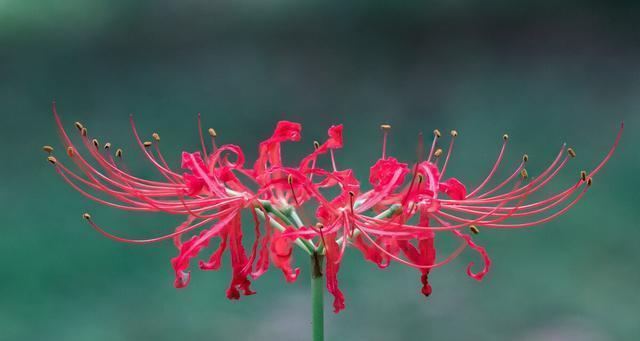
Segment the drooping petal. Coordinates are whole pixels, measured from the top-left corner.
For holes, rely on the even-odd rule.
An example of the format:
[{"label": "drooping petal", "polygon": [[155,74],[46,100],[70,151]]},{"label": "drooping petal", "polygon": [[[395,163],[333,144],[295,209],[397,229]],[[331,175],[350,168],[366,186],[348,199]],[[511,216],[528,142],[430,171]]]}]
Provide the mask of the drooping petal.
[{"label": "drooping petal", "polygon": [[220,234],[221,241],[219,245],[217,250],[212,254],[207,262],[201,261],[199,263],[199,268],[202,270],[215,270],[219,269],[222,263],[221,258],[227,246],[227,235],[223,230]]},{"label": "drooping petal", "polygon": [[278,230],[274,231],[270,249],[271,258],[275,266],[280,269],[283,273],[287,282],[295,282],[299,274],[300,270],[299,268],[292,269],[291,264],[293,249],[292,245],[295,239],[294,237],[284,235]]},{"label": "drooping petal", "polygon": [[329,292],[333,295],[334,299],[333,303],[334,313],[338,313],[345,308],[345,300],[342,291],[339,289],[337,275],[341,264],[338,261],[340,254],[340,250],[335,238],[335,234],[327,236],[324,236],[326,250],[326,285]]},{"label": "drooping petal", "polygon": [[229,287],[227,290],[227,298],[233,300],[239,299],[241,293],[246,296],[255,294],[255,292],[251,290],[250,285],[251,283],[247,276],[251,273],[251,267],[248,262],[245,250],[242,241],[241,218],[239,214],[234,217],[234,218],[229,225],[229,245],[231,258],[232,274],[232,279]]},{"label": "drooping petal", "polygon": [[234,211],[223,218],[207,230],[203,230],[199,235],[193,236],[186,242],[181,244],[179,255],[171,260],[172,265],[176,276],[174,284],[175,288],[183,288],[187,286],[190,280],[190,272],[186,271],[189,267],[190,259],[198,255],[203,248],[207,247],[211,239],[219,234],[235,217],[239,216],[238,211]]}]

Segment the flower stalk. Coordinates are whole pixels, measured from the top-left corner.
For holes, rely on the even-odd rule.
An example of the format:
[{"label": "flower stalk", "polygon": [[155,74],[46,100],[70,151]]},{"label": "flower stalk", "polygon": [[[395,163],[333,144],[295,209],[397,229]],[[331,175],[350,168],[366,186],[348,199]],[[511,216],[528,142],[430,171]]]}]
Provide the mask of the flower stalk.
[{"label": "flower stalk", "polygon": [[324,288],[324,283],[322,271],[324,256],[315,251],[311,257],[311,287],[312,309],[312,329],[313,341],[324,341],[324,304],[323,300]]}]

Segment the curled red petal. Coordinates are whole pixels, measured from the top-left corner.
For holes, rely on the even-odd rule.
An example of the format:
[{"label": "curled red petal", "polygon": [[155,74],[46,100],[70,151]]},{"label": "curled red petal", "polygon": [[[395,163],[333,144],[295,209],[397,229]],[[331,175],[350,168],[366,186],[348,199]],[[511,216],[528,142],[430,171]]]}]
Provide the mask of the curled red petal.
[{"label": "curled red petal", "polygon": [[439,189],[442,193],[443,192],[453,199],[456,200],[462,200],[466,197],[467,193],[466,187],[460,181],[455,178],[450,178],[444,182],[440,182]]},{"label": "curled red petal", "polygon": [[[409,171],[407,164],[398,162],[394,157],[390,157],[383,159],[379,159],[370,169],[369,181],[374,188],[374,190],[379,190],[389,185],[391,186],[390,193],[404,182],[406,175]],[[402,174],[398,177],[395,172],[400,170]],[[391,180],[395,183],[390,184]],[[393,180],[395,176],[395,181]]]},{"label": "curled red petal", "polygon": [[454,233],[461,238],[466,242],[468,246],[476,251],[482,256],[483,260],[483,266],[482,271],[475,273],[471,270],[475,263],[474,262],[470,262],[467,267],[467,275],[472,278],[476,280],[481,281],[488,272],[491,265],[491,261],[484,247],[478,245],[472,240],[471,236],[462,233],[457,230],[453,230]]}]

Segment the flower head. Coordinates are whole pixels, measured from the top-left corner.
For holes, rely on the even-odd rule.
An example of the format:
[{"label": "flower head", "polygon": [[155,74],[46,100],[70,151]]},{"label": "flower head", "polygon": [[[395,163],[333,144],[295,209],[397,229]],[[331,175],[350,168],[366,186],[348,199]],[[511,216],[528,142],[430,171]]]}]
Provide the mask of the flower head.
[{"label": "flower head", "polygon": [[[405,164],[387,155],[387,141],[391,126],[382,124],[383,138],[382,155],[370,168],[368,189],[364,189],[350,168],[341,168],[335,163],[334,152],[343,147],[343,125],[330,126],[325,142],[314,142],[314,149],[296,165],[283,165],[280,144],[301,140],[301,124],[285,121],[278,122],[272,135],[259,145],[257,161],[247,168],[243,150],[234,144],[217,145],[217,132],[209,128],[211,147],[206,147],[198,114],[198,124],[202,150],[182,153],[180,171],[170,167],[160,149],[160,136],[154,132],[151,141],[141,141],[132,117],[129,123],[144,157],[155,167],[162,180],[142,179],[128,172],[123,162],[123,152],[120,148],[113,153],[111,142],[101,146],[81,123],[75,123],[84,151],[73,143],[56,111],[54,102],[53,111],[57,126],[73,168],[53,156],[53,147],[45,146],[48,158],[64,181],[88,198],[110,207],[130,211],[161,212],[183,216],[184,220],[173,232],[148,239],[133,239],[115,235],[98,225],[89,214],[82,215],[94,229],[109,238],[125,243],[146,244],[172,239],[178,254],[170,261],[175,274],[174,284],[178,289],[187,286],[191,279],[192,260],[197,259],[200,270],[220,269],[224,253],[230,254],[232,277],[227,293],[228,299],[237,299],[242,295],[252,295],[251,281],[261,276],[272,264],[282,272],[287,282],[295,282],[301,270],[292,266],[295,245],[317,259],[323,254],[326,258],[325,272],[327,289],[334,297],[334,312],[345,309],[344,296],[338,285],[338,274],[343,256],[348,245],[360,251],[365,259],[384,269],[394,261],[420,270],[421,292],[428,297],[432,292],[429,277],[431,270],[449,263],[467,247],[477,252],[484,263],[477,270],[472,262],[467,267],[468,276],[481,281],[490,269],[491,261],[485,249],[473,240],[473,235],[485,229],[508,229],[529,227],[547,222],[565,213],[580,200],[589,188],[593,178],[611,157],[621,137],[621,128],[610,151],[592,171],[581,173],[576,182],[542,199],[530,200],[533,195],[548,185],[576,154],[574,150],[563,146],[548,167],[531,180],[525,167],[528,159],[526,155],[509,176],[490,186],[505,154],[508,138],[506,134],[496,160],[485,179],[478,186],[468,186],[458,179],[445,176],[458,131],[452,131],[446,153],[438,146],[442,134],[435,129],[429,152],[425,151],[420,134],[417,159]],[[460,241],[455,250],[439,256],[436,251],[436,240],[448,235]],[[244,249],[242,215],[251,216],[254,239],[249,249]],[[304,219],[297,212],[307,207],[306,203],[314,203],[314,220]],[[331,161],[331,169],[317,168],[317,160],[327,154]]]}]

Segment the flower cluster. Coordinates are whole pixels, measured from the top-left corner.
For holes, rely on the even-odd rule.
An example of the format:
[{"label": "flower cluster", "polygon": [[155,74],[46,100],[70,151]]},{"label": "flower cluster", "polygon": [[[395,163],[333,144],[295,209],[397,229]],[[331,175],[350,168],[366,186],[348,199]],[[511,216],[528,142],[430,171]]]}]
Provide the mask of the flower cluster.
[{"label": "flower cluster", "polygon": [[[458,179],[445,177],[457,132],[452,130],[446,154],[439,147],[441,133],[435,129],[430,147],[424,149],[420,135],[417,160],[409,164],[387,155],[386,146],[390,126],[382,124],[383,140],[381,157],[371,166],[367,186],[363,186],[350,169],[338,167],[333,153],[343,147],[343,125],[331,126],[324,142],[314,142],[314,150],[297,164],[284,165],[281,158],[281,144],[301,140],[301,124],[285,121],[278,122],[272,136],[259,144],[259,155],[253,165],[246,165],[242,148],[231,144],[217,146],[215,130],[209,128],[211,147],[206,146],[199,117],[198,122],[202,151],[182,153],[181,171],[170,168],[160,149],[160,136],[154,132],[151,141],[142,142],[131,117],[133,133],[144,155],[158,171],[163,181],[143,179],[130,174],[124,165],[121,148],[114,152],[110,143],[101,146],[97,139],[90,138],[86,128],[79,122],[74,123],[85,148],[82,154],[64,129],[54,103],[53,112],[67,154],[75,165],[74,171],[54,156],[52,146],[44,147],[58,174],[71,186],[85,196],[107,206],[129,211],[162,212],[184,216],[184,221],[172,233],[144,240],[130,239],[114,235],[96,224],[88,213],[83,216],[92,227],[105,236],[121,242],[143,244],[173,239],[178,255],[171,260],[177,289],[187,286],[191,278],[192,260],[212,248],[198,263],[200,270],[215,270],[221,267],[223,253],[229,252],[232,278],[226,294],[229,299],[237,299],[242,295],[252,295],[251,282],[261,276],[272,265],[282,271],[287,282],[295,281],[300,271],[292,265],[293,249],[296,245],[312,256],[325,258],[326,287],[334,298],[334,311],[338,312],[345,307],[337,277],[346,247],[350,246],[361,252],[364,258],[384,269],[393,261],[419,269],[423,295],[433,292],[428,279],[431,270],[449,263],[468,247],[480,255],[484,263],[475,271],[473,263],[468,264],[467,274],[480,281],[489,270],[491,262],[485,249],[474,242],[473,237],[481,228],[496,229],[522,228],[544,223],[565,213],[585,194],[592,182],[592,178],[611,157],[622,133],[622,127],[613,146],[604,159],[590,172],[583,171],[575,183],[543,199],[527,200],[548,184],[576,154],[573,149],[563,146],[548,167],[534,178],[528,179],[526,154],[508,177],[498,181],[492,181],[502,161],[509,136],[504,135],[501,149],[486,178],[477,186],[470,188]],[[447,234],[460,241],[458,248],[442,256],[436,255],[435,238]],[[253,217],[254,239],[248,251],[243,244],[242,214]],[[315,209],[313,222],[301,218],[303,207]],[[330,170],[316,166],[320,157],[330,158]]]}]

